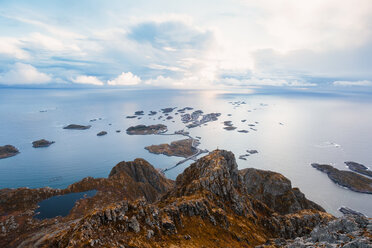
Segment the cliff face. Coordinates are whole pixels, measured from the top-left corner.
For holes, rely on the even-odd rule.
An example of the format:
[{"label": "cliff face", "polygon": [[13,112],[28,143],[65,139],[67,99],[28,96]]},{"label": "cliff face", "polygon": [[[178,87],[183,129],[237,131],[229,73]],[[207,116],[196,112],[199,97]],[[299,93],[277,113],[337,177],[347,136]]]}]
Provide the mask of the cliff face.
[{"label": "cliff face", "polygon": [[[30,224],[24,224],[23,229],[18,231],[17,235],[1,234],[9,241],[4,247],[93,247],[252,247],[262,244],[271,239],[291,239],[310,234],[313,229],[320,224],[326,225],[334,217],[324,212],[320,206],[306,199],[299,189],[292,188],[289,180],[277,173],[252,169],[238,170],[234,155],[228,151],[216,150],[191,165],[177,178],[175,183],[166,179],[148,163],[140,158],[132,162],[121,162],[113,168],[108,179],[86,179],[69,187],[70,191],[81,189],[96,189],[100,192],[94,198],[81,200],[67,217],[40,221],[32,220]],[[25,223],[32,218],[28,217]]]},{"label": "cliff face", "polygon": [[240,175],[242,176],[245,188],[248,194],[261,201],[271,208],[275,211],[281,214],[294,213],[303,209],[313,209],[321,211],[325,211],[322,207],[313,202],[306,199],[304,194],[297,188],[292,188],[290,180],[289,180],[282,175],[274,172],[259,170],[252,168],[240,170]]}]

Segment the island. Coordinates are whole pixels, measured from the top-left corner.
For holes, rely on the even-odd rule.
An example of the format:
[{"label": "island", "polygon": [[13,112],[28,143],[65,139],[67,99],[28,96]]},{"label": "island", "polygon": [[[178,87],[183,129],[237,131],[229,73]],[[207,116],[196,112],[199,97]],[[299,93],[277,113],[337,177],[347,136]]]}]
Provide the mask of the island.
[{"label": "island", "polygon": [[155,134],[159,134],[164,133],[168,131],[167,126],[162,124],[158,124],[154,125],[148,125],[150,126],[142,125],[132,126],[130,127],[126,130],[127,134],[132,135],[144,135]]},{"label": "island", "polygon": [[98,133],[97,132],[97,136],[102,136],[107,135],[107,132],[106,131],[102,131]]},{"label": "island", "polygon": [[168,107],[170,108],[165,108],[160,110],[164,113],[169,113],[173,111],[176,107],[172,108]]},{"label": "island", "polygon": [[[211,113],[203,115],[203,111],[199,110],[197,110],[189,114],[182,114],[181,117],[181,121],[185,124],[192,122],[185,127],[190,128],[192,128],[203,125],[204,123],[204,125],[209,122],[218,120],[218,117],[222,114],[220,113]],[[200,116],[202,118],[199,120]]]},{"label": "island", "polygon": [[193,142],[197,142],[196,140],[190,139],[184,139],[182,140],[174,141],[169,144],[152,145],[150,146],[145,147],[145,149],[149,151],[150,153],[159,154],[163,154],[168,156],[172,156],[185,157],[185,158],[189,157],[193,155],[197,152],[197,149],[193,147]]},{"label": "island", "polygon": [[2,159],[14,156],[18,154],[19,152],[19,150],[15,147],[11,145],[7,145],[3,146],[0,146],[0,159]]},{"label": "island", "polygon": [[338,184],[351,190],[356,192],[363,193],[372,194],[372,179],[370,179],[354,172],[349,171],[339,170],[335,168],[330,165],[324,164],[313,163],[311,166],[327,174],[330,179],[337,184]]},{"label": "island", "polygon": [[224,129],[228,131],[231,131],[236,129],[236,127],[232,126],[225,126]]},{"label": "island", "polygon": [[194,109],[191,107],[185,107],[176,111],[180,113],[185,113],[185,111],[192,110]]},{"label": "island", "polygon": [[90,128],[91,126],[92,125],[88,125],[84,126],[86,125],[71,124],[62,128],[64,129],[79,130],[85,130]]},{"label": "island", "polygon": [[33,147],[36,148],[48,147],[56,142],[52,141],[50,141],[43,139],[41,139],[33,142],[32,143]]},{"label": "island", "polygon": [[354,162],[349,161],[344,163],[349,167],[349,169],[353,171],[367,176],[372,177],[372,171],[367,167],[361,164]]},{"label": "island", "polygon": [[349,208],[344,206],[343,206],[338,209],[338,210],[345,215],[354,215],[362,217],[367,217],[364,214]]},{"label": "island", "polygon": [[140,110],[141,111],[137,111],[133,114],[137,116],[140,115],[144,115],[144,111]]}]

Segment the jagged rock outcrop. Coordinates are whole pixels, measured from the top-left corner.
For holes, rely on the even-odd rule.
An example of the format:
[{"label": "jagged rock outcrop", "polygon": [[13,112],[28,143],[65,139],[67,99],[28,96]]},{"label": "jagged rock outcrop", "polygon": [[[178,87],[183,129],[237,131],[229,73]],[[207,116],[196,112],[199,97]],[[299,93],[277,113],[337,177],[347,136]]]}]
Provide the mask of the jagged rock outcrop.
[{"label": "jagged rock outcrop", "polygon": [[372,247],[372,220],[362,216],[352,215],[347,215],[340,218],[335,219],[327,223],[322,224],[315,227],[310,234],[303,237],[297,237],[296,239],[292,240],[279,239],[269,240],[265,245],[259,246],[260,248],[271,247],[269,248],[280,247],[296,248],[299,247],[332,247],[355,248],[365,248]]},{"label": "jagged rock outcrop", "polygon": [[[239,171],[233,153],[217,149],[191,165],[177,177],[175,184],[165,178],[143,159],[137,159],[132,162],[121,162],[113,168],[108,179],[86,179],[69,187],[68,190],[80,189],[92,183],[98,190],[98,194],[92,198],[80,200],[68,217],[39,221],[33,220],[32,228],[25,224],[29,228],[10,240],[9,247],[28,247],[37,244],[38,247],[254,247],[262,244],[271,239],[293,239],[310,234],[316,226],[325,225],[336,218],[322,211],[322,208],[306,199],[298,189],[293,189],[288,179],[277,173],[251,169]],[[153,199],[147,193],[137,194],[136,200],[125,197],[136,192],[151,189],[159,194],[164,193],[161,198]],[[119,183],[132,179],[132,183]],[[258,189],[252,189],[251,183]]]},{"label": "jagged rock outcrop", "polygon": [[261,201],[277,212],[281,214],[294,213],[302,209],[314,209],[322,211],[326,211],[322,207],[305,198],[304,194],[297,188],[292,188],[290,180],[289,180],[282,175],[271,171],[265,171],[252,168],[240,170],[240,174],[243,178],[244,185],[247,193],[251,195],[256,199]]}]

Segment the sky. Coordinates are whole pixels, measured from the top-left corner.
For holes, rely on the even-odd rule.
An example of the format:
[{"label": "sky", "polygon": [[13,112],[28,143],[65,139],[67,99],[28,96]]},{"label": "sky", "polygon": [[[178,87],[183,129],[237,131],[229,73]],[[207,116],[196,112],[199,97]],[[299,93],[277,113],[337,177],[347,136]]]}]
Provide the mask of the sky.
[{"label": "sky", "polygon": [[93,87],[207,89],[234,89],[276,87],[303,89],[321,88],[350,90],[359,89],[372,91],[372,0],[198,0],[178,1],[170,0],[145,1],[105,0],[67,0],[61,1],[39,0],[0,0],[0,86],[28,86]]}]

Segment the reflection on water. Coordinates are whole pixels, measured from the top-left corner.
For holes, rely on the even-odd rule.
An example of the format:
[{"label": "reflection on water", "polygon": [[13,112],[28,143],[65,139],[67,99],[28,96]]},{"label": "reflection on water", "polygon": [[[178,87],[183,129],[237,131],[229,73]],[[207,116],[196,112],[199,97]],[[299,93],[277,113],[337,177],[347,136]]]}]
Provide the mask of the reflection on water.
[{"label": "reflection on water", "polygon": [[[292,181],[293,186],[298,187],[305,193],[307,197],[323,206],[331,213],[339,215],[337,209],[343,205],[372,216],[372,199],[371,195],[357,193],[341,188],[330,181],[327,176],[311,167],[311,162],[330,163],[340,169],[346,169],[343,161],[355,161],[368,166],[372,165],[372,154],[369,149],[372,145],[372,99],[336,96],[232,94],[219,94],[215,92],[94,90],[9,90],[1,89],[0,94],[0,144],[11,144],[17,147],[21,153],[14,157],[0,160],[0,188],[9,187],[42,187],[46,186],[62,188],[87,176],[106,177],[114,165],[121,161],[131,161],[138,157],[144,158],[156,167],[161,169],[173,167],[181,158],[151,154],[143,148],[153,144],[169,143],[177,139],[182,139],[182,136],[127,135],[125,131],[129,126],[141,124],[167,124],[170,133],[184,128],[180,114],[170,113],[173,119],[164,121],[165,116],[158,110],[170,107],[192,107],[196,110],[200,109],[207,113],[221,113],[218,121],[210,122],[205,126],[197,127],[188,130],[193,137],[201,137],[200,149],[212,150],[217,148],[230,150],[235,153],[240,168],[252,167],[280,172]],[[54,145],[44,149],[32,149],[31,142],[42,138],[55,141]],[[192,161],[189,161],[165,173],[170,178],[175,179]],[[82,131],[61,129],[66,125],[72,123],[86,125],[92,125],[91,129]],[[145,114],[140,118],[125,118],[142,109]],[[245,156],[246,160],[237,158],[253,149],[259,152],[253,156]],[[225,121],[230,121],[236,129],[230,131],[223,129]],[[100,137],[95,136],[99,131],[108,131],[107,135]],[[157,111],[156,115],[148,116],[150,110]],[[249,132],[237,132],[245,129]]]},{"label": "reflection on water", "polygon": [[90,191],[75,193],[71,193],[63,195],[54,196],[42,201],[38,203],[39,207],[35,211],[36,215],[33,217],[40,219],[53,218],[57,216],[61,216],[63,217],[67,215],[73,207],[76,201],[85,198],[91,197],[95,195],[97,191],[95,189]]}]

